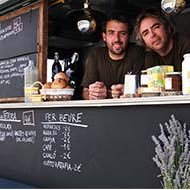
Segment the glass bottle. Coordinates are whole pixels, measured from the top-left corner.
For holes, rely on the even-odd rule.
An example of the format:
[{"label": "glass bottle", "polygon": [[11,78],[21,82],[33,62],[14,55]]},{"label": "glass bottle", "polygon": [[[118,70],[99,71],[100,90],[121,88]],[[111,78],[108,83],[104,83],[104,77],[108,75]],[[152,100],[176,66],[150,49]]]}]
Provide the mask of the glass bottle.
[{"label": "glass bottle", "polygon": [[28,65],[24,70],[24,79],[25,95],[25,102],[30,102],[29,96],[30,96],[32,92],[32,88],[31,88],[34,82],[38,81],[38,70],[34,64],[34,61],[33,60],[29,60],[29,64]]},{"label": "glass bottle", "polygon": [[64,69],[66,69],[65,72],[70,79],[69,84],[72,88],[76,88],[76,79],[75,75],[76,69],[76,62],[77,62],[79,58],[79,54],[76,52],[74,52],[71,58],[71,61],[67,64],[67,68]]},{"label": "glass bottle", "polygon": [[52,66],[52,81],[54,81],[54,78],[55,74],[56,74],[62,71],[62,67],[59,61],[59,56],[58,52],[55,52],[54,57],[54,62]]},{"label": "glass bottle", "polygon": [[66,73],[69,78],[72,77],[72,76],[75,71],[75,65],[79,58],[79,57],[78,53],[74,52],[71,58],[71,61],[68,61],[66,65],[65,63],[65,69],[64,69]]}]

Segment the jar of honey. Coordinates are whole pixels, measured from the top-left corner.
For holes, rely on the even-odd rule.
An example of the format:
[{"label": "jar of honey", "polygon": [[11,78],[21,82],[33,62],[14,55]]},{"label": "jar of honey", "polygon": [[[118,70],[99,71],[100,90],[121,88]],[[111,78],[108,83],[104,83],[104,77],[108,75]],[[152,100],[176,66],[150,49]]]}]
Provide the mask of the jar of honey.
[{"label": "jar of honey", "polygon": [[171,73],[166,73],[164,78],[165,86],[165,91],[181,91],[182,89],[182,79],[181,72],[169,72]]}]

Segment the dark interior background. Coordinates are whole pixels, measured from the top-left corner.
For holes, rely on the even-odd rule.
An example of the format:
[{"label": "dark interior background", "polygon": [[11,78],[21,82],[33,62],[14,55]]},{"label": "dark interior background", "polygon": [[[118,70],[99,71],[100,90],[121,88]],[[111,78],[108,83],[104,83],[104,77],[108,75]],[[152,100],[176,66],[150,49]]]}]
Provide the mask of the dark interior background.
[{"label": "dark interior background", "polygon": [[[72,12],[74,14],[68,14],[70,11],[82,9],[84,4],[85,0],[65,0],[65,3],[58,3],[51,6],[49,6],[49,46],[58,47],[69,49],[76,48],[83,46],[87,46],[97,42],[100,41],[101,23],[104,18],[98,11],[100,11],[107,16],[113,12],[121,12],[126,15],[134,22],[137,15],[144,9],[150,7],[160,7],[161,0],[106,0],[89,0],[90,8],[93,12],[92,11],[93,15],[97,21],[97,30],[93,34],[89,35],[85,35],[80,33],[77,29],[76,24],[76,20],[82,15],[78,12],[80,11]],[[190,5],[190,1],[186,0],[186,10]],[[51,4],[53,0],[49,2]],[[179,14],[182,15],[183,13]],[[185,23],[185,18],[184,21]],[[188,30],[183,30],[186,31]]]},{"label": "dark interior background", "polygon": [[[132,0],[89,0],[90,7],[91,11],[97,22],[97,29],[93,34],[89,35],[85,35],[80,33],[77,29],[76,23],[78,18],[81,16],[81,12],[78,11],[83,8],[83,3],[84,5],[85,0],[68,0],[63,3],[58,3],[51,6],[51,2],[50,0],[49,13],[49,46],[60,47],[62,48],[63,46],[67,49],[76,48],[83,46],[91,45],[91,43],[97,43],[100,39],[101,24],[104,19],[104,15],[106,16],[107,16],[113,12],[121,12],[125,14],[131,18],[131,19],[135,19],[136,15],[143,9],[150,6],[160,6],[160,0],[140,0],[136,1]],[[67,14],[71,11],[73,11],[72,14]]]},{"label": "dark interior background", "polygon": [[[91,45],[98,42],[100,39],[101,28],[101,24],[104,19],[104,15],[107,16],[114,12],[121,12],[127,15],[134,23],[136,17],[143,9],[151,7],[160,7],[161,0],[102,0],[89,0],[89,6],[92,11],[93,16],[97,22],[97,29],[93,34],[89,35],[85,35],[80,33],[77,29],[76,25],[77,19],[81,16],[81,12],[75,10],[80,10],[83,8],[85,0],[43,0],[48,2],[49,6],[48,11],[49,18],[48,19],[48,28],[49,32],[48,37],[48,46],[51,48],[72,49],[79,48]],[[0,16],[19,8],[27,5],[38,0],[0,0]],[[184,11],[176,16],[172,16],[176,23],[177,29],[189,36],[189,30],[187,29],[187,25],[189,14],[190,0],[186,0],[186,6]],[[72,11],[72,14],[67,14]]]},{"label": "dark interior background", "polygon": [[[60,60],[66,59],[70,59],[74,52],[79,52],[79,60],[76,66],[76,77],[78,89],[76,91],[76,95],[74,98],[80,99],[81,89],[80,84],[82,79],[84,68],[84,62],[87,55],[92,46],[101,45],[101,24],[105,17],[115,12],[120,12],[128,16],[134,25],[137,16],[142,10],[147,8],[154,7],[161,7],[161,0],[89,0],[89,7],[97,23],[97,27],[95,32],[90,35],[85,35],[80,33],[77,28],[77,19],[79,19],[81,15],[81,9],[83,9],[84,4],[85,0],[48,0],[48,59],[53,59],[54,55],[54,52],[58,51],[60,56]],[[170,16],[172,21],[175,25],[177,31],[189,37],[190,37],[190,27],[189,23],[190,17],[190,0],[186,0],[186,5],[184,10],[179,14]],[[0,16],[19,8],[27,5],[38,0],[0,0]]]},{"label": "dark interior background", "polygon": [[[84,69],[84,65],[85,59],[91,47],[101,44],[101,24],[105,17],[99,13],[103,13],[106,17],[114,12],[120,12],[128,16],[134,25],[137,16],[142,10],[147,8],[154,7],[161,7],[161,0],[97,0],[89,0],[90,8],[92,11],[93,16],[97,22],[97,29],[93,34],[89,35],[85,35],[80,33],[77,28],[77,20],[81,15],[81,11],[80,11],[83,7],[85,0],[66,0],[65,3],[59,3],[52,5],[55,1],[51,0],[49,4],[49,16],[48,23],[49,21],[48,48],[48,54],[49,58],[52,58],[55,51],[61,52],[61,58],[70,57],[74,51],[78,52],[80,56],[79,62],[77,64],[77,83],[80,87]],[[190,5],[190,0],[186,0],[186,6],[184,10],[179,14],[170,16],[172,21],[176,26],[176,30],[190,37],[190,27],[189,23],[190,17],[190,13],[189,9]],[[78,99],[81,93],[81,89],[79,86],[79,90],[75,91],[77,92],[76,98]],[[72,12],[72,14],[68,13]]]}]

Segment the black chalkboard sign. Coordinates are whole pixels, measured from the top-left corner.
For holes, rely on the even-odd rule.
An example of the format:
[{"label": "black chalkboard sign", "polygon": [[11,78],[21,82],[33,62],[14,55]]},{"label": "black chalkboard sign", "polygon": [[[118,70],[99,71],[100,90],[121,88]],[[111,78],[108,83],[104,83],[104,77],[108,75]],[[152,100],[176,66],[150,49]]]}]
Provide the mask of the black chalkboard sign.
[{"label": "black chalkboard sign", "polygon": [[0,91],[0,98],[8,97],[10,98],[19,97],[23,97],[24,95],[24,68],[28,66],[29,60],[34,60],[34,63],[38,62],[37,61],[37,54],[32,54],[28,55],[25,55],[12,58],[4,60],[0,60],[0,88],[4,90]]},{"label": "black chalkboard sign", "polygon": [[154,150],[155,146],[150,136],[160,134],[159,124],[167,122],[173,113],[178,120],[187,123],[188,127],[190,123],[189,115],[190,107],[188,104],[181,105],[130,106],[98,107],[87,108],[89,107],[68,108],[70,107],[58,108],[54,107],[40,108],[0,109],[0,176],[6,178],[15,180],[38,187],[49,188],[136,188],[161,188],[160,178],[157,177],[159,173],[158,169],[152,159],[155,154]]},{"label": "black chalkboard sign", "polygon": [[29,59],[33,60],[37,67],[39,66],[39,57],[43,55],[39,55],[39,48],[40,44],[39,40],[41,39],[39,36],[39,11],[40,11],[38,7],[34,8],[27,8],[22,11],[15,12],[15,14],[8,16],[5,15],[0,17],[0,88],[4,90],[0,90],[0,102],[17,102],[24,101],[24,68],[28,65]]},{"label": "black chalkboard sign", "polygon": [[38,22],[38,9],[36,9],[28,12],[24,14],[18,15],[10,19],[0,22],[0,60],[2,60],[27,54],[36,53],[38,44],[37,40]]},{"label": "black chalkboard sign", "polygon": [[[132,116],[134,108],[115,108],[114,109],[100,108],[70,108],[16,109],[0,110],[0,149],[1,153],[0,160],[0,175],[5,178],[17,180],[36,187],[55,188],[151,188],[155,188],[160,187],[151,159],[153,148],[151,144],[151,135],[155,130],[154,126],[151,131],[148,126],[142,127],[138,126],[138,120],[131,128],[130,125],[134,121]],[[135,133],[136,129],[140,132],[137,139]],[[141,109],[135,109],[135,113],[141,113]],[[117,113],[119,122],[114,118]],[[142,116],[138,119],[142,122]],[[143,174],[148,173],[148,175]]]}]

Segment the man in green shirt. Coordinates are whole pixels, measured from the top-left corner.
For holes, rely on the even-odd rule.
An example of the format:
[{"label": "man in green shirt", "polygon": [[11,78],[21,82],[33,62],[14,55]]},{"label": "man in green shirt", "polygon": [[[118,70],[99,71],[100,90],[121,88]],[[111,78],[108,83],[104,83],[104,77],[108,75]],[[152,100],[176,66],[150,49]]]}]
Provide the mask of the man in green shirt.
[{"label": "man in green shirt", "polygon": [[[115,15],[109,18],[108,18],[104,25],[102,35],[103,41],[105,42],[105,46],[101,47],[96,47],[92,49],[86,60],[85,65],[85,71],[82,82],[83,90],[83,98],[92,100],[95,99],[104,99],[113,97],[121,95],[123,90],[124,77],[126,73],[139,74],[144,66],[144,48],[139,47],[129,42],[131,32],[131,28],[129,23],[125,16],[119,15]],[[114,92],[116,94],[111,94],[111,87]]]}]

